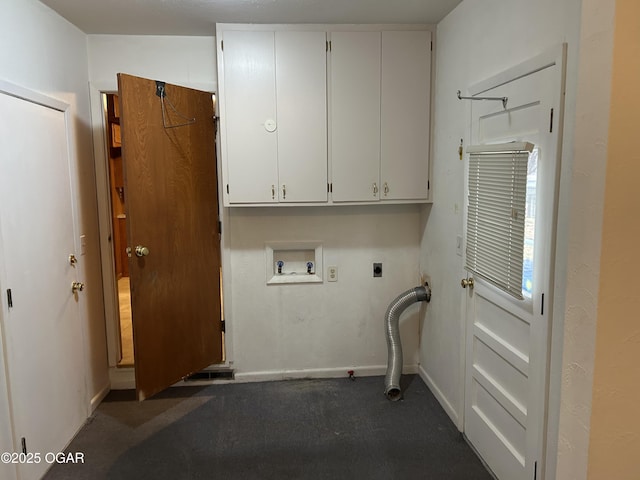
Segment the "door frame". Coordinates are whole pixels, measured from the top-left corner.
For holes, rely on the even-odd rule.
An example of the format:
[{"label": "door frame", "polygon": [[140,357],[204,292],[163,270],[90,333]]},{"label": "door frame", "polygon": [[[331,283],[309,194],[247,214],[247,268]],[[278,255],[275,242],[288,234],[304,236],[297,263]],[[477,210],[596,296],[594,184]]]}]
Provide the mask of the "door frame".
[{"label": "door frame", "polygon": [[[484,92],[554,65],[560,66],[556,76],[559,110],[556,124],[558,139],[557,143],[553,218],[550,225],[552,243],[549,247],[549,269],[546,275],[548,286],[545,297],[545,309],[548,315],[547,336],[547,362],[543,381],[545,387],[544,404],[540,422],[541,429],[539,459],[538,472],[545,478],[550,457],[556,454],[557,440],[554,436],[557,432],[557,426],[549,425],[549,419],[557,418],[560,408],[560,401],[550,401],[551,395],[555,389],[554,385],[561,379],[562,363],[556,360],[562,357],[563,341],[557,339],[563,332],[554,324],[563,320],[554,318],[555,289],[554,282],[556,277],[558,221],[560,179],[562,166],[566,85],[567,43],[562,43],[549,48],[543,52],[497,74],[469,86],[465,95],[472,96],[480,95]],[[466,396],[467,354],[466,347],[468,331],[467,312],[466,306],[461,313],[462,334],[460,341],[460,387],[463,392],[458,419],[458,429],[464,434]],[[465,109],[465,114],[469,120],[467,131],[467,138],[471,139],[472,129],[470,100]],[[466,248],[467,228],[467,209],[465,208],[463,218],[463,248]],[[464,173],[465,184],[464,189],[465,203],[467,195],[468,162],[465,162]],[[465,306],[467,301],[465,290],[460,297]]]},{"label": "door frame", "polygon": [[[105,113],[103,99],[105,94],[118,94],[117,81],[114,74],[113,82],[93,82],[89,83],[97,199],[100,239],[100,246],[105,314],[106,338],[111,389],[128,389],[135,388],[134,367],[118,368],[118,313],[119,309],[116,278],[114,270],[114,257],[112,243],[109,239],[112,229],[109,176],[108,167],[108,140],[106,136]],[[219,127],[216,131],[216,147],[218,182],[219,218],[222,226],[221,251],[223,300],[223,318],[225,322],[224,344],[225,362],[218,365],[222,368],[233,368],[233,331],[231,319],[231,272],[230,263],[229,208],[223,207],[221,194],[222,190],[219,132]],[[217,94],[215,84],[196,84],[184,86]]]}]

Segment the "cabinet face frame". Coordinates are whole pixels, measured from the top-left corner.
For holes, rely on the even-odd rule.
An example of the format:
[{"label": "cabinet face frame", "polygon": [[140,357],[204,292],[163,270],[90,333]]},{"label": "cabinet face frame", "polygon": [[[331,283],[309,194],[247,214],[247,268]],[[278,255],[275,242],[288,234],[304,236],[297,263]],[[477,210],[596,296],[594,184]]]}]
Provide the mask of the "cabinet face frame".
[{"label": "cabinet face frame", "polygon": [[[282,31],[304,31],[327,32],[327,49],[330,48],[331,36],[333,32],[385,32],[422,31],[429,32],[431,37],[430,86],[434,84],[435,70],[435,49],[436,41],[435,36],[436,26],[425,24],[402,25],[396,24],[383,24],[363,25],[341,24],[238,24],[218,23],[216,27],[216,32],[218,79],[219,107],[220,117],[224,120],[220,122],[221,167],[223,178],[223,203],[225,207],[237,207],[274,206],[341,205],[394,204],[421,203],[431,203],[433,196],[433,185],[428,191],[427,198],[390,198],[384,199],[383,190],[384,186],[378,183],[379,194],[383,201],[366,201],[354,200],[342,202],[335,201],[330,192],[327,201],[321,202],[299,202],[294,200],[290,203],[267,201],[263,202],[237,203],[231,202],[227,189],[227,185],[229,177],[226,146],[226,127],[224,119],[226,115],[224,98],[225,84],[223,53],[223,42],[225,33],[232,31],[269,31],[273,32]],[[330,120],[332,113],[331,100],[331,53],[327,51],[326,75],[327,87],[327,191],[331,192],[333,173],[331,146],[332,138]],[[428,113],[429,119],[429,130],[426,135],[429,140],[428,146],[426,171],[429,172],[426,181],[428,186],[430,177],[432,150],[430,139],[432,135],[432,107]],[[428,96],[431,105],[433,105],[433,92],[429,91]],[[276,198],[280,193],[276,184]],[[385,181],[380,177],[381,183]]]}]

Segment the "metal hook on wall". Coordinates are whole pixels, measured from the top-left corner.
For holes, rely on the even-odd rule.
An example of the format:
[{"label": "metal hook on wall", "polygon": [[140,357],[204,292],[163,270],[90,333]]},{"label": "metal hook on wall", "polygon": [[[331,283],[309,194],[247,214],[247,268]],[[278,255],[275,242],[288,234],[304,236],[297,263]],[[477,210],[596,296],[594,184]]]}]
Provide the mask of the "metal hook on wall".
[{"label": "metal hook on wall", "polygon": [[[196,122],[196,118],[190,118],[177,111],[177,110],[166,96],[165,83],[166,82],[156,81],[156,94],[159,98],[160,96],[161,104],[163,121],[163,125],[165,129],[191,125]],[[187,121],[184,123],[172,125],[167,124],[166,116],[165,98],[166,102],[176,115]]]},{"label": "metal hook on wall", "polygon": [[498,101],[502,101],[503,107],[505,110],[507,107],[508,97],[465,97],[461,96],[461,92],[459,89],[457,92],[457,98],[461,100],[483,100]]}]

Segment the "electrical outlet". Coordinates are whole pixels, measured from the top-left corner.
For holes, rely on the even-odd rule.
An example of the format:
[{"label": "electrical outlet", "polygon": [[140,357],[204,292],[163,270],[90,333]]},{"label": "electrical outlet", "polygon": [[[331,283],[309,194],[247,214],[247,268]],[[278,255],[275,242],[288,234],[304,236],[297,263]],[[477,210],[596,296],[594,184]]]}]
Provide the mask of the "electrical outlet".
[{"label": "electrical outlet", "polygon": [[382,263],[374,263],[373,266],[373,277],[382,277]]},{"label": "electrical outlet", "polygon": [[328,269],[328,277],[327,281],[330,282],[337,282],[338,278],[338,271],[337,266],[329,266]]}]

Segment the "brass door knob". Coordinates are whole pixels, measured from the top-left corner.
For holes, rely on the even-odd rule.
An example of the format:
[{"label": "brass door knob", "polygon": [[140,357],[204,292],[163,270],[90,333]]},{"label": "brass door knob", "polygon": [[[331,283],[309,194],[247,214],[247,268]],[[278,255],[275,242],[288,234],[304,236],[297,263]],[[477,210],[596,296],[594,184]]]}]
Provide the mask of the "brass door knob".
[{"label": "brass door knob", "polygon": [[147,256],[149,254],[149,250],[148,248],[144,246],[139,245],[135,247],[135,252],[136,256],[141,257]]},{"label": "brass door knob", "polygon": [[73,293],[75,294],[80,291],[83,291],[85,286],[84,283],[80,282],[72,282],[71,288]]},{"label": "brass door knob", "polygon": [[472,278],[463,278],[461,281],[461,287],[463,288],[467,288],[467,285],[471,290],[474,286],[474,279]]}]

